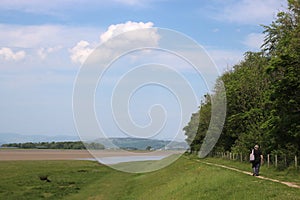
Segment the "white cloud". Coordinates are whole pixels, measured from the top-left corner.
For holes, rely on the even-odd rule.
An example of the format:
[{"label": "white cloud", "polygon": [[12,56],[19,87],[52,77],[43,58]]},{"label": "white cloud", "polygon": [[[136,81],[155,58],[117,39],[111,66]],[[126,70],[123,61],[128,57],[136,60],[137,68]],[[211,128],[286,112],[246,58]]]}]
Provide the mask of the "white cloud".
[{"label": "white cloud", "polygon": [[252,33],[248,35],[247,34],[245,41],[242,43],[244,44],[252,50],[259,50],[262,44],[263,44],[265,34],[264,36],[264,34],[256,33]]},{"label": "white cloud", "polygon": [[[115,37],[128,31],[140,30],[153,27],[153,22],[142,23],[144,22],[133,22],[129,21],[125,23],[116,24],[109,26],[105,32],[100,35],[100,41],[106,45],[105,51],[97,52],[102,55],[98,55],[103,59],[109,58],[112,54],[116,54],[120,49],[120,51],[125,48],[129,48],[132,45],[144,47],[145,46],[154,46],[158,45],[159,36],[156,31],[156,29],[149,29],[148,31],[138,32],[140,31],[132,32],[130,34],[122,35],[119,37]],[[95,45],[92,45],[86,41],[82,40],[75,45],[70,51],[70,57],[73,62],[82,64],[93,50],[95,47]]]},{"label": "white cloud", "polygon": [[219,70],[222,72],[227,69],[230,68],[241,61],[242,61],[244,52],[240,51],[230,50],[212,49],[210,48],[207,50],[209,54]]},{"label": "white cloud", "polygon": [[92,46],[86,41],[82,40],[76,44],[76,46],[71,49],[70,48],[71,58],[72,62],[77,63],[78,63],[82,64],[92,52],[93,50],[94,49],[90,47]]},{"label": "white cloud", "polygon": [[[130,31],[136,30],[138,29],[149,28],[153,27],[153,23],[151,22],[144,23],[142,22],[133,22],[129,21],[127,22],[109,26],[108,30],[102,34],[100,35],[101,42],[105,42],[113,37],[125,32]],[[146,38],[150,35],[136,35],[136,40],[144,40],[155,39],[155,38]],[[156,37],[156,35],[154,35],[152,36]],[[156,38],[156,40],[158,40],[158,38]]]},{"label": "white cloud", "polygon": [[285,0],[243,0],[239,1],[229,1],[220,2],[221,6],[219,5],[220,8],[216,10],[216,13],[212,13],[217,16],[216,18],[223,21],[234,22],[245,24],[257,24],[262,23],[260,24],[270,23],[274,18],[279,10],[283,10],[286,5],[287,4]]},{"label": "white cloud", "polygon": [[97,40],[97,37],[101,29],[97,28],[87,27],[79,27],[56,25],[14,25],[0,24],[0,46],[24,48],[37,48],[59,46],[66,47],[70,47],[78,41],[83,40]]},{"label": "white cloud", "polygon": [[157,0],[100,0],[102,1],[96,0],[88,0],[90,1],[82,0],[53,0],[49,1],[33,0],[0,0],[0,10],[19,10],[23,12],[32,13],[36,13],[46,15],[50,15],[59,17],[63,17],[66,9],[71,10],[78,10],[83,8],[96,7],[101,7],[105,6],[106,7],[118,5],[128,6],[143,7]]},{"label": "white cloud", "polygon": [[80,63],[81,64],[86,60],[89,55],[93,50],[93,48],[91,48],[89,43],[87,41],[83,41],[83,40],[76,44],[76,46],[71,49],[70,48],[71,58],[72,62],[76,63]]},{"label": "white cloud", "polygon": [[13,60],[11,61],[16,61],[24,59],[26,54],[25,51],[21,51],[13,52],[10,48],[4,47],[0,49],[0,56],[5,60],[9,61]]},{"label": "white cloud", "polygon": [[39,57],[43,60],[47,57],[48,54],[53,53],[61,49],[63,47],[61,46],[54,46],[56,47],[43,48],[43,47],[39,49],[38,49],[37,53]]},{"label": "white cloud", "polygon": [[113,0],[116,2],[121,3],[127,5],[139,5],[143,2],[140,0]]}]

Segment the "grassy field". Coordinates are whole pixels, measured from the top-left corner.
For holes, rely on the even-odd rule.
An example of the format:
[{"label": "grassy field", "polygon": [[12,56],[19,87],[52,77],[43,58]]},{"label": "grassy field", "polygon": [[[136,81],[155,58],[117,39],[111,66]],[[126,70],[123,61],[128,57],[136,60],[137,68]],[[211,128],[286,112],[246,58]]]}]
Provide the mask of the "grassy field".
[{"label": "grassy field", "polygon": [[[126,200],[143,199],[221,199],[300,199],[300,189],[290,188],[281,184],[263,180],[254,177],[228,170],[200,163],[194,160],[184,157],[179,159],[174,163],[166,168],[150,173],[131,174],[118,171],[91,161],[4,161],[0,162],[0,199],[110,199]],[[50,182],[39,179],[47,176]],[[215,162],[218,160],[207,159],[207,161]]]}]

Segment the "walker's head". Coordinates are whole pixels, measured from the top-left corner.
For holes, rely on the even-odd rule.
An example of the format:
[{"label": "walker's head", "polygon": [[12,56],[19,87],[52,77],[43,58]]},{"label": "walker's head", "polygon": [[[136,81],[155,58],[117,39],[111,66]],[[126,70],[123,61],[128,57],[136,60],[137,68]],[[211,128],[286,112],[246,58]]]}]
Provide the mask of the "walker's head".
[{"label": "walker's head", "polygon": [[254,148],[257,149],[260,147],[257,145],[255,145]]}]

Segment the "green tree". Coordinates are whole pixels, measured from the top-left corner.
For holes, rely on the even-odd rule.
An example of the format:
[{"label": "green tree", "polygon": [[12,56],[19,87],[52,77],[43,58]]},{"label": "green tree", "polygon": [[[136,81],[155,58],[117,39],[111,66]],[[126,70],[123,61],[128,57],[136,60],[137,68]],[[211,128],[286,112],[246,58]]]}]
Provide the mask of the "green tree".
[{"label": "green tree", "polygon": [[278,13],[277,18],[270,26],[265,26],[265,31],[266,35],[264,49],[270,56],[270,63],[267,71],[273,78],[271,83],[272,85],[270,99],[272,102],[270,118],[265,122],[265,128],[273,141],[272,145],[274,150],[281,150],[287,153],[300,153],[300,127],[299,123],[300,115],[300,29],[299,25],[300,19],[300,0],[288,0],[289,4],[288,11]]},{"label": "green tree", "polygon": [[204,100],[201,104],[200,109],[197,113],[192,114],[191,120],[186,127],[184,127],[185,134],[187,137],[186,141],[190,146],[190,148],[191,152],[195,153],[199,151],[204,138],[208,129],[211,116],[211,101],[210,94],[209,96],[208,94],[204,96]]}]

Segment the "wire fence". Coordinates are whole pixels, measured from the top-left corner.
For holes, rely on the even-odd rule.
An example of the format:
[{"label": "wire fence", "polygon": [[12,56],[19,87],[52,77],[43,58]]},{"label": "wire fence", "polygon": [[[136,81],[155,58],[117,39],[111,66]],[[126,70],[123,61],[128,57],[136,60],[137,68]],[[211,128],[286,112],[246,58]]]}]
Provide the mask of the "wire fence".
[{"label": "wire fence", "polygon": [[[285,169],[290,167],[299,170],[299,158],[297,155],[277,154],[266,154],[268,155],[263,155],[264,157],[264,162],[267,166],[268,167],[274,167],[280,170]],[[222,152],[221,152],[215,152],[210,154],[212,157],[216,157],[243,162],[249,162],[249,154],[243,153]]]}]

